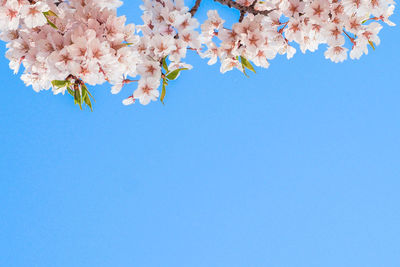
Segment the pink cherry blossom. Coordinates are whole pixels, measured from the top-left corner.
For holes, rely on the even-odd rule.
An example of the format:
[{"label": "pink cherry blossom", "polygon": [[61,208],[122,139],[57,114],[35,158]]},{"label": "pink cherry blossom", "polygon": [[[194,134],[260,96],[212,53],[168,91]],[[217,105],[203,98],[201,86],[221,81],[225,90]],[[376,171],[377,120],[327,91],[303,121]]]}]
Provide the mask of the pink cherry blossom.
[{"label": "pink cherry blossom", "polygon": [[[22,72],[21,79],[37,92],[51,89],[54,94],[64,93],[67,89],[71,95],[78,90],[83,94],[87,85],[96,86],[106,82],[110,84],[112,94],[124,93],[127,97],[122,103],[129,106],[137,100],[144,105],[165,97],[165,87],[180,76],[182,70],[193,69],[185,60],[189,53],[196,54],[212,65],[220,61],[220,71],[224,73],[235,69],[245,73],[247,69],[254,71],[253,65],[267,69],[275,57],[281,55],[291,59],[299,49],[304,53],[322,48],[326,58],[338,64],[349,58],[358,59],[380,44],[379,34],[384,24],[395,26],[390,20],[395,8],[394,0],[277,0],[265,1],[243,0],[214,0],[220,4],[238,10],[239,20],[231,25],[226,23],[216,10],[206,10],[207,18],[200,23],[195,17],[198,8],[204,0],[197,0],[193,8],[188,7],[183,0],[144,0],[140,7],[143,12],[141,24],[126,24],[126,16],[117,16],[117,10],[124,2],[120,0],[0,0],[0,39],[7,43],[6,57],[10,60],[9,66],[15,73]],[[159,91],[161,84],[164,95]]]}]

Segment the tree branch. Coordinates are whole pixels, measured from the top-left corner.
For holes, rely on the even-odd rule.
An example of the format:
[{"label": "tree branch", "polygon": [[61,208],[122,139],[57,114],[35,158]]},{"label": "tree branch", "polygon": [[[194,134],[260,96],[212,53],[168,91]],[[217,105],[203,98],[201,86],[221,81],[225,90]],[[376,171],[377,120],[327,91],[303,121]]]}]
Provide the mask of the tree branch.
[{"label": "tree branch", "polygon": [[242,22],[246,13],[244,11],[240,11],[240,15],[239,22]]},{"label": "tree branch", "polygon": [[192,16],[193,17],[197,11],[199,7],[202,0],[196,0],[195,4],[190,11],[190,12]]},{"label": "tree branch", "polygon": [[240,4],[232,0],[213,0],[223,5],[230,7],[228,8],[233,8],[238,10],[242,13],[250,13],[254,15],[258,15],[258,14],[266,16],[270,14],[270,13],[275,10],[268,10],[260,11],[255,9],[254,7],[257,0],[250,6],[243,6]]}]

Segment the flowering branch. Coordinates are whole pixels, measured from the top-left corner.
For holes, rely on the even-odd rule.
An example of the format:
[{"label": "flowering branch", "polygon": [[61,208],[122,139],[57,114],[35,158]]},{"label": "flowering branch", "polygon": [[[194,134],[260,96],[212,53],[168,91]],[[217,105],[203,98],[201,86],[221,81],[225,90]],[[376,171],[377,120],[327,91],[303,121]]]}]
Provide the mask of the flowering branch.
[{"label": "flowering branch", "polygon": [[189,12],[191,13],[192,17],[194,16],[200,6],[202,0],[196,0],[195,4]]},{"label": "flowering branch", "polygon": [[[244,6],[235,1],[229,0],[213,0],[219,3],[229,7],[229,8],[233,8],[239,10],[240,12],[253,14],[254,15],[262,15],[267,16],[274,10],[266,10],[262,11],[256,10],[253,4],[249,6]],[[256,3],[257,1],[258,0],[253,1]]]},{"label": "flowering branch", "polygon": [[197,0],[191,9],[185,6],[184,1],[166,0],[143,0],[143,25],[126,24],[126,18],[117,16],[117,8],[123,4],[123,0],[0,0],[0,39],[7,43],[6,57],[10,61],[9,65],[16,75],[23,67],[21,78],[27,86],[31,86],[37,92],[51,89],[54,94],[72,94],[75,103],[81,107],[86,105],[92,108],[92,96],[87,87],[110,83],[112,94],[117,94],[136,83],[135,88],[123,102],[126,106],[137,102],[146,105],[153,101],[165,102],[168,86],[193,67],[184,61],[188,51],[193,51],[211,65],[220,62],[220,72],[224,73],[236,69],[247,76],[251,72],[256,73],[255,67],[268,68],[271,60],[281,54],[290,59],[296,54],[296,45],[303,53],[316,50],[322,46],[327,46],[324,57],[336,63],[342,62],[348,58],[357,59],[368,52],[369,47],[375,49],[381,43],[378,35],[384,24],[395,26],[388,18],[394,13],[394,0],[368,1],[344,0],[289,0],[269,1],[247,0],[213,0],[240,12],[239,21],[228,28],[224,26],[225,20],[220,17],[217,10],[208,10],[206,20],[200,23],[194,16],[203,1]]}]

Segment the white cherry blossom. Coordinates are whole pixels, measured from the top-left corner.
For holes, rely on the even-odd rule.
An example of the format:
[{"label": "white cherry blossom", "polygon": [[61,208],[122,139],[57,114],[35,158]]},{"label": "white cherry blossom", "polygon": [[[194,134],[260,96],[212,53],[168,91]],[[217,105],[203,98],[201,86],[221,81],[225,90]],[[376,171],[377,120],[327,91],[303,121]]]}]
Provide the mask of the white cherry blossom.
[{"label": "white cherry blossom", "polygon": [[[185,60],[188,53],[197,54],[211,65],[220,62],[220,71],[224,73],[235,69],[245,73],[247,69],[254,70],[253,66],[268,68],[276,56],[282,55],[290,59],[295,55],[298,48],[304,53],[322,48],[326,58],[336,63],[342,62],[348,58],[358,59],[380,44],[379,33],[384,25],[396,26],[389,18],[394,12],[395,4],[394,0],[274,0],[266,1],[244,0],[214,0],[240,11],[240,19],[231,25],[221,18],[217,10],[206,10],[207,18],[200,23],[195,17],[198,8],[189,8],[183,0],[143,0],[141,21],[136,25],[126,23],[126,16],[117,16],[117,9],[123,4],[123,0],[0,0],[0,39],[6,42],[8,64],[15,74],[21,72],[22,81],[36,91],[52,89],[54,94],[69,92],[76,100],[78,90],[82,98],[87,96],[86,85],[96,86],[106,82],[110,84],[112,94],[125,94],[124,106],[139,102],[144,105],[163,97],[159,90],[180,76],[180,70],[193,69]],[[197,0],[196,5],[209,0]]]}]

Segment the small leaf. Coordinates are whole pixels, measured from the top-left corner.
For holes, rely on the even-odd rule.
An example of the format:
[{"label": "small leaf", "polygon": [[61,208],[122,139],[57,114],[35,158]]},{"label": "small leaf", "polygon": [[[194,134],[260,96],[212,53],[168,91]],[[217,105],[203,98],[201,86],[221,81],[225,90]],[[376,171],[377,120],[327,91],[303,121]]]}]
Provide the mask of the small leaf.
[{"label": "small leaf", "polygon": [[94,98],[90,92],[87,88],[85,84],[82,84],[82,86],[87,92],[90,97],[96,102]]},{"label": "small leaf", "polygon": [[79,104],[81,111],[82,109],[82,101],[81,94],[79,89],[76,89],[74,95],[75,104]]},{"label": "small leaf", "polygon": [[[242,64],[243,73],[247,78],[251,78],[247,75],[246,71],[246,68],[242,62]],[[239,56],[238,56],[236,58],[239,62]]]},{"label": "small leaf", "polygon": [[167,57],[164,57],[162,60],[162,65],[166,72],[169,73],[168,66],[166,60]]},{"label": "small leaf", "polygon": [[92,106],[89,95],[87,93],[84,98],[84,102],[85,102],[87,106],[89,106],[92,112],[93,112]]},{"label": "small leaf", "polygon": [[59,17],[57,15],[57,14],[50,10],[46,12],[41,13],[45,16],[45,17],[47,21],[50,26],[56,29],[58,29],[56,25],[52,22],[50,21],[48,17],[51,16]]},{"label": "small leaf", "polygon": [[374,50],[375,50],[375,46],[373,42],[372,41],[368,41],[370,45],[373,49]]},{"label": "small leaf", "polygon": [[51,82],[54,87],[60,88],[67,87],[65,86],[69,85],[69,81],[65,80],[54,80]]},{"label": "small leaf", "polygon": [[84,83],[81,85],[82,97],[82,104],[84,103],[88,106],[89,106],[92,112],[93,112],[93,110],[91,100],[90,98],[93,98],[86,85]]},{"label": "small leaf", "polygon": [[364,24],[370,20],[370,14],[368,14],[367,19],[364,20],[360,23]]},{"label": "small leaf", "polygon": [[248,78],[250,78],[248,74],[246,72],[246,68],[243,64],[242,62],[242,64],[243,74]]},{"label": "small leaf", "polygon": [[84,88],[82,85],[81,90],[81,96],[83,100],[87,97],[85,96],[88,96],[87,92],[88,92],[85,86]]},{"label": "small leaf", "polygon": [[166,93],[166,82],[163,82],[162,89],[162,94],[161,92],[160,100],[164,106],[164,100]]},{"label": "small leaf", "polygon": [[72,89],[68,88],[67,87],[68,93],[72,96],[74,96],[74,91]]},{"label": "small leaf", "polygon": [[46,16],[53,16],[58,17],[57,14],[50,10],[46,12],[44,12],[42,13]]},{"label": "small leaf", "polygon": [[169,73],[166,77],[168,80],[173,80],[177,79],[178,76],[182,70],[189,70],[186,68],[180,68],[182,69],[178,69],[173,71]]},{"label": "small leaf", "polygon": [[241,60],[242,66],[245,67],[255,73],[256,73],[256,72],[254,68],[250,62],[245,58],[241,56],[240,58]]},{"label": "small leaf", "polygon": [[55,29],[59,30],[58,29],[57,26],[53,23],[46,17],[46,19],[49,25]]}]

